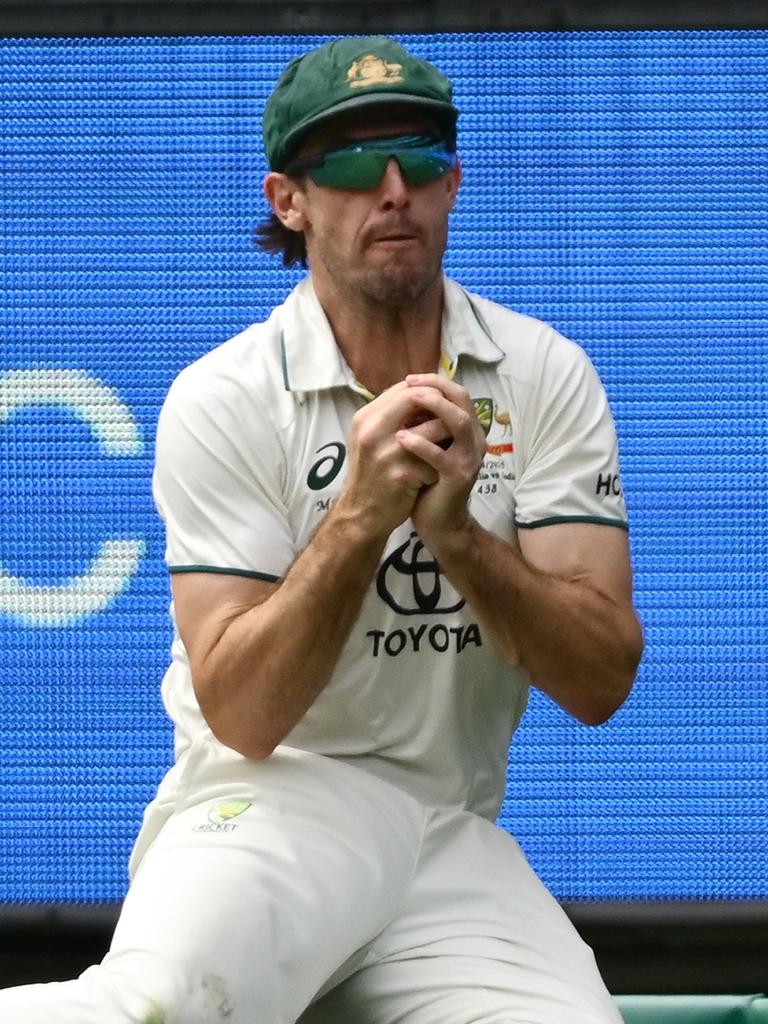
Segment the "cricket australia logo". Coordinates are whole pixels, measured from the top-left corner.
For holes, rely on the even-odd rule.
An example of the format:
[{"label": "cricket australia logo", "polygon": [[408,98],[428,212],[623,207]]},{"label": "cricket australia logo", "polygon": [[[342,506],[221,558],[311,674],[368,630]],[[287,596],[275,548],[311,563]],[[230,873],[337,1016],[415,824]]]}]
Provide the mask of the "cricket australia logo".
[{"label": "cricket australia logo", "polygon": [[406,615],[425,614],[446,614],[456,612],[466,603],[441,573],[438,563],[422,543],[416,532],[411,532],[409,539],[390,554],[382,563],[376,578],[377,592],[384,602],[396,612]]},{"label": "cricket australia logo", "polygon": [[217,805],[210,808],[207,815],[208,820],[207,824],[200,824],[193,827],[192,832],[233,832],[238,826],[231,823],[232,819],[242,814],[252,806],[252,802],[234,799]]},{"label": "cricket australia logo", "polygon": [[222,824],[243,813],[251,806],[251,802],[242,800],[231,800],[210,809],[208,813],[208,820],[214,824]]},{"label": "cricket australia logo", "polygon": [[487,452],[493,456],[501,456],[514,451],[514,445],[512,435],[512,420],[508,411],[498,409],[492,398],[487,397],[473,399],[477,419],[487,439],[494,425],[501,427],[500,436],[496,437],[495,443],[487,442]]}]

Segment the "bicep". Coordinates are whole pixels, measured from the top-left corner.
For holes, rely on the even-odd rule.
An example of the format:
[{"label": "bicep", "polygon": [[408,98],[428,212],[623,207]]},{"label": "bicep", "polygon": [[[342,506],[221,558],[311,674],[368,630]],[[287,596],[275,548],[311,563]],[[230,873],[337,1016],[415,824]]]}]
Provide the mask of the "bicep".
[{"label": "bicep", "polygon": [[190,660],[193,677],[197,675],[232,622],[267,600],[278,588],[279,582],[233,574],[209,572],[186,572],[172,574],[171,578],[176,626]]},{"label": "bicep", "polygon": [[518,541],[521,554],[531,567],[543,573],[564,579],[584,582],[619,605],[628,609],[632,608],[632,571],[627,530],[607,524],[565,522],[529,529],[518,529]]}]

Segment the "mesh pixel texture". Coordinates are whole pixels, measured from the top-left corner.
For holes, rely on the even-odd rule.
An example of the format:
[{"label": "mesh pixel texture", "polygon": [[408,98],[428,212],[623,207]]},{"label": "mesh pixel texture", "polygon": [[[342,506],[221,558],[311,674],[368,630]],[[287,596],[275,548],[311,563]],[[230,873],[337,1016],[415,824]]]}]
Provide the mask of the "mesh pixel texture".
[{"label": "mesh pixel texture", "polygon": [[[452,227],[447,270],[469,288],[553,323],[589,351],[604,378],[617,420],[647,652],[634,693],[621,713],[597,730],[576,725],[545,698],[536,696],[512,749],[502,824],[516,834],[544,879],[561,899],[741,898],[768,897],[768,777],[765,743],[768,466],[766,460],[768,37],[764,32],[615,32],[403,36],[404,43],[439,66],[455,81],[465,179]],[[284,63],[320,40],[285,37],[4,41],[0,44],[2,340],[0,371],[0,693],[2,704],[0,901],[112,901],[125,892],[126,858],[146,801],[170,759],[170,735],[157,696],[170,636],[161,531],[150,503],[153,428],[163,394],[179,368],[270,310],[299,277],[253,249],[249,234],[263,214],[260,111]]]}]

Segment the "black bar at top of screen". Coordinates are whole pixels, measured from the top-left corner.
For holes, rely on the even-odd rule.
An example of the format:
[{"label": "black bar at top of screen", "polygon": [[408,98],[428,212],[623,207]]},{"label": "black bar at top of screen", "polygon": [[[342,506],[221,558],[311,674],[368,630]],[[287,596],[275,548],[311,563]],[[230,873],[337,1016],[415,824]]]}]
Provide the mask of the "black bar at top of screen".
[{"label": "black bar at top of screen", "polygon": [[555,0],[481,0],[469,5],[463,0],[314,0],[307,2],[284,0],[251,0],[247,2],[200,0],[120,0],[99,3],[83,0],[0,0],[0,37],[72,37],[206,35],[331,34],[510,31],[700,29],[751,29],[768,27],[768,5],[762,0]]}]

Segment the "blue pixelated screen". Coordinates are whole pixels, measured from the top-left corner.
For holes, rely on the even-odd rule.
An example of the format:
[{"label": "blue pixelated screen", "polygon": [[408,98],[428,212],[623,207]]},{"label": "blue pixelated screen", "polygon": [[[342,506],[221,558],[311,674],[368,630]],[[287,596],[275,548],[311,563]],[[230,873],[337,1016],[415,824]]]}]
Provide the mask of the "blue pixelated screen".
[{"label": "blue pixelated screen", "polygon": [[[471,290],[548,321],[588,349],[602,376],[616,416],[630,516],[637,599],[648,646],[633,696],[612,721],[596,729],[578,725],[544,697],[535,696],[510,753],[508,791],[501,817],[556,895],[564,900],[735,899],[768,897],[767,613],[768,495],[766,364],[768,315],[768,34],[761,32],[639,32],[404,35],[405,44],[441,67],[455,83],[465,179],[453,222],[446,270]],[[171,736],[158,693],[171,635],[162,535],[150,491],[155,423],[164,393],[180,368],[271,310],[299,277],[253,247],[252,230],[265,213],[259,115],[283,65],[321,39],[294,37],[35,39],[0,41],[2,293],[0,347],[0,902],[117,901],[127,888],[126,860],[145,804],[171,760]]]}]

